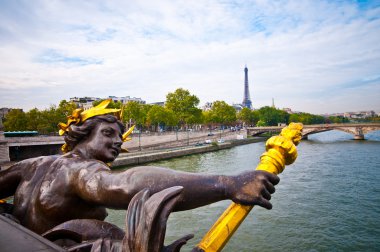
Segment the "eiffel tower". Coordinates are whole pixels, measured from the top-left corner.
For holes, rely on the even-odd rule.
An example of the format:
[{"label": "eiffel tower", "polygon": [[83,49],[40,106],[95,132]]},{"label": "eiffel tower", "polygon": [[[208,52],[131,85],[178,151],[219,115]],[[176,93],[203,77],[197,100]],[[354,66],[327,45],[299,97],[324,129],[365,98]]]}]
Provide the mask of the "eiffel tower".
[{"label": "eiffel tower", "polygon": [[252,109],[252,103],[250,97],[249,89],[248,78],[248,69],[246,65],[244,69],[245,74],[244,89],[244,96],[242,104],[242,106],[247,108]]}]

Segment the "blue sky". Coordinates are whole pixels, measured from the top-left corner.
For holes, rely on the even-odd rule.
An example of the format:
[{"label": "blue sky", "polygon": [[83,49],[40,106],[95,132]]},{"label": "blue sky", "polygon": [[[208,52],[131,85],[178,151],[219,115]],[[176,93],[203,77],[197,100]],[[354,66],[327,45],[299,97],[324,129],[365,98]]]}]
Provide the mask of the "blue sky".
[{"label": "blue sky", "polygon": [[380,112],[380,1],[216,1],[212,0],[174,1],[64,1],[53,0],[39,1],[26,1],[0,0],[0,107],[18,107],[27,110],[35,107],[43,109],[71,97],[91,96],[102,97],[111,95],[139,97],[149,102],[164,101],[167,93],[181,87],[200,97],[201,103],[223,100],[230,104],[242,102],[244,90],[244,65],[248,67],[251,100],[255,108],[271,105],[273,97],[277,107],[319,114],[350,111],[373,110]]}]

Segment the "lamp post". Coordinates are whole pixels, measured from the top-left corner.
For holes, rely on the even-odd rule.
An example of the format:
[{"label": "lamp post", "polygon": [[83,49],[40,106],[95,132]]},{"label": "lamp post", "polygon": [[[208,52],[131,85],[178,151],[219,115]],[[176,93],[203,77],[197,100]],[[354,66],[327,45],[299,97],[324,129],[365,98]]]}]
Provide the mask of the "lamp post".
[{"label": "lamp post", "polygon": [[141,151],[141,126],[139,129],[139,151]]},{"label": "lamp post", "polygon": [[178,141],[178,126],[175,126],[176,136],[176,141]]},{"label": "lamp post", "polygon": [[189,129],[187,127],[187,145],[189,145]]}]

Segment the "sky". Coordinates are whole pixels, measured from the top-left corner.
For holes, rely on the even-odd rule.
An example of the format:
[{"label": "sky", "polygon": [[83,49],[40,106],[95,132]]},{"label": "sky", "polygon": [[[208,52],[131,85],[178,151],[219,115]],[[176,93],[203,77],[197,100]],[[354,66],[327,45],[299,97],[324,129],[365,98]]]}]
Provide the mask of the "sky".
[{"label": "sky", "polygon": [[257,1],[204,0],[182,1],[168,0],[152,1],[124,0],[118,1],[36,0],[30,1],[0,0],[0,107],[22,108],[27,111],[33,108],[45,109],[71,97],[90,97],[127,96],[142,98],[148,103],[165,101],[167,94],[181,87],[200,98],[200,106],[220,99],[230,104],[242,102],[244,91],[244,66],[248,67],[250,96],[254,108],[272,105],[272,98],[276,107],[317,114],[370,110],[380,112],[380,1],[325,1],[321,0]]}]

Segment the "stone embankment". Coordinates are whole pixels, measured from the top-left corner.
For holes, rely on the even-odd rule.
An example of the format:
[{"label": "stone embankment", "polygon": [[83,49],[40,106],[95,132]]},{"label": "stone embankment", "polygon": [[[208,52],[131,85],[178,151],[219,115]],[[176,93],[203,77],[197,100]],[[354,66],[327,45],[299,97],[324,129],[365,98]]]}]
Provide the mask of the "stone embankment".
[{"label": "stone embankment", "polygon": [[194,145],[198,143],[204,143],[205,140],[216,141],[220,139],[226,140],[233,140],[239,138],[247,138],[246,130],[234,131],[224,130],[226,131],[188,131],[168,132],[164,132],[160,133],[154,132],[144,133],[140,135],[138,134],[132,134],[132,140],[124,143],[122,148],[126,148],[132,152],[139,150],[148,150],[157,149],[178,147],[189,146]]},{"label": "stone embankment", "polygon": [[149,150],[141,151],[137,152],[125,153],[120,154],[118,158],[112,163],[112,167],[128,166],[137,165],[143,164],[160,160],[178,157],[195,154],[197,154],[226,149],[236,146],[246,144],[263,141],[265,138],[260,137],[256,138],[245,139],[235,140],[229,140],[228,142],[212,144],[203,144],[195,146],[185,146],[181,147],[164,149],[156,150]]}]

